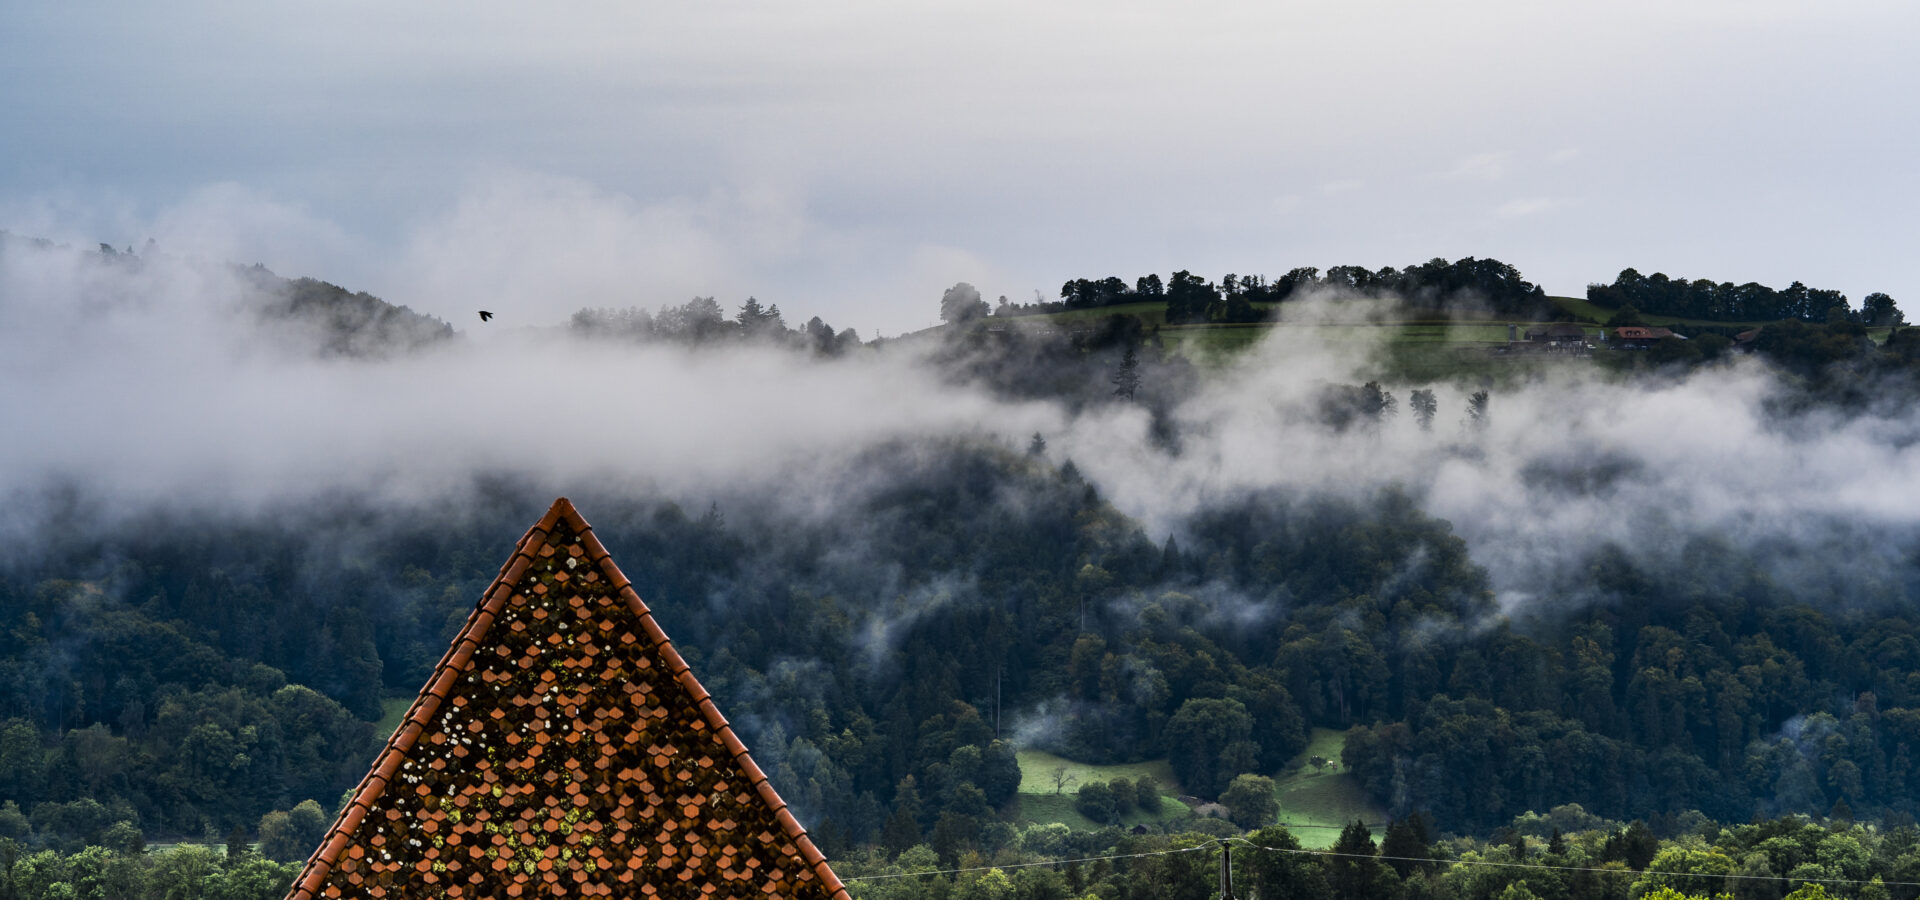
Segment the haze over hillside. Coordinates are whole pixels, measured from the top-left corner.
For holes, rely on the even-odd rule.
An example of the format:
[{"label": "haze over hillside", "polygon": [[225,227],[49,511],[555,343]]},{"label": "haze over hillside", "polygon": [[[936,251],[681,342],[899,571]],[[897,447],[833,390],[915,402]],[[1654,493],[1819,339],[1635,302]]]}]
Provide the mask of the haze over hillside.
[{"label": "haze over hillside", "polygon": [[[397,311],[355,319],[285,316],[287,290],[321,291],[320,282],[267,280],[254,270],[14,241],[0,260],[10,420],[37,423],[5,438],[9,580],[59,644],[87,638],[109,609],[137,610],[242,665],[265,664],[370,718],[421,675],[518,507],[558,493],[607,512],[609,544],[638,540],[638,575],[714,663],[747,735],[812,746],[889,709],[884,698],[926,678],[932,635],[975,643],[1000,669],[956,668],[908,707],[942,717],[939,697],[967,700],[995,735],[1101,762],[1168,753],[1169,716],[1209,697],[1231,699],[1254,715],[1254,755],[1179,764],[1186,789],[1210,796],[1237,770],[1269,771],[1298,749],[1307,728],[1419,722],[1431,691],[1549,710],[1582,695],[1512,691],[1575,676],[1582,641],[1607,650],[1612,714],[1585,702],[1564,725],[1632,753],[1694,753],[1713,775],[1678,793],[1593,794],[1654,758],[1488,800],[1445,799],[1445,778],[1382,774],[1390,752],[1358,730],[1348,762],[1394,815],[1423,809],[1447,827],[1483,828],[1534,804],[1585,803],[1612,817],[1669,813],[1713,802],[1712,815],[1824,811],[1837,800],[1905,809],[1904,788],[1774,793],[1775,734],[1809,715],[1840,715],[1864,692],[1907,703],[1896,674],[1798,655],[1796,681],[1739,688],[1772,700],[1706,732],[1673,731],[1647,704],[1713,704],[1731,685],[1668,701],[1642,694],[1650,643],[1668,640],[1669,618],[1722,609],[1724,637],[1693,636],[1701,669],[1809,639],[1774,622],[1793,609],[1863,639],[1912,601],[1920,536],[1916,414],[1905,369],[1851,366],[1810,380],[1763,354],[1620,372],[1572,360],[1485,383],[1375,384],[1391,346],[1313,323],[1392,315],[1398,301],[1325,291],[1280,305],[1281,325],[1227,362],[1196,369],[1170,330],[1004,331],[980,319],[916,341],[823,344],[748,302],[709,340],[609,340],[595,327],[497,329],[484,339],[392,344]],[[42,694],[100,660],[32,652],[9,711],[51,727],[82,727],[104,714],[136,735],[165,700],[147,690]],[[822,756],[810,808],[864,841],[913,765],[865,769],[842,748]],[[1222,686],[1169,657],[1161,642],[1235,660]],[[141,812],[178,830],[207,812],[162,805]],[[357,669],[306,648],[356,647]],[[1130,399],[1113,387],[1129,358],[1139,385]],[[1371,647],[1354,659],[1327,642],[1337,634]],[[1076,675],[1084,652],[1122,669]],[[1000,620],[1028,635],[1009,645],[992,636]],[[1506,688],[1480,667],[1523,667]],[[741,636],[722,622],[786,622]],[[177,533],[226,535],[215,545],[180,544]],[[345,308],[394,308],[336,291]],[[1901,731],[1862,744],[1890,754]],[[1858,337],[1867,362],[1887,354]],[[35,337],[64,334],[58,354]]]},{"label": "haze over hillside", "polygon": [[[439,341],[451,328],[309,279],[283,282],[250,270],[29,245],[14,239],[0,271],[8,286],[9,416],[43,427],[14,431],[4,450],[9,491],[23,497],[77,488],[117,515],[154,503],[249,508],[341,493],[420,499],[463,489],[479,476],[516,476],[558,493],[610,488],[656,492],[691,504],[734,495],[816,511],[860,478],[847,461],[894,442],[977,438],[1019,449],[1036,433],[1160,540],[1210,505],[1268,489],[1359,496],[1387,488],[1406,491],[1461,533],[1504,597],[1539,596],[1603,545],[1659,565],[1697,534],[1751,548],[1775,545],[1809,551],[1770,555],[1782,580],[1845,592],[1890,582],[1907,557],[1917,513],[1903,501],[1920,483],[1910,440],[1917,422],[1892,379],[1876,404],[1841,408],[1790,403],[1803,383],[1752,357],[1623,379],[1580,365],[1546,369],[1492,388],[1486,421],[1468,422],[1470,384],[1432,384],[1437,412],[1425,428],[1408,407],[1357,428],[1327,424],[1326,386],[1377,380],[1388,334],[1330,341],[1313,329],[1280,328],[1215,372],[1186,367],[1174,336],[1146,348],[1139,402],[1120,402],[1108,383],[1126,334],[1009,351],[954,338],[827,355],[749,336],[710,344],[597,342],[564,329],[468,328],[485,341]],[[559,421],[592,421],[557,451],[546,428],[498,429],[502,411],[527,406]],[[1367,300],[1333,299],[1285,305],[1284,322],[1366,318]],[[301,290],[377,315],[301,315]],[[326,359],[344,348],[391,348],[346,366]],[[27,530],[39,511],[19,506],[9,519]],[[276,352],[290,338],[315,355]],[[1413,386],[1386,384],[1402,405]],[[54,354],[42,334],[69,335]],[[137,360],[140,379],[116,374]],[[1843,558],[1813,550],[1846,545]]]},{"label": "haze over hillside", "polygon": [[[783,896],[799,866],[868,900],[1920,900],[1920,349],[1913,155],[1920,6],[1896,0],[1371,4],[568,4],[200,4],[161,8],[1,3],[0,12],[0,430],[0,900],[300,900],[327,884],[389,899],[578,893]],[[579,715],[535,684],[618,674],[619,665],[476,645],[526,705],[411,731],[408,711],[528,524],[576,505],[681,655],[593,622],[641,657],[695,674],[759,768],[687,750],[720,725],[666,732],[667,709],[633,690]],[[413,800],[362,818],[347,795],[385,746]],[[766,856],[736,854],[747,819],[709,810],[782,799]],[[361,830],[315,857],[332,821]],[[592,733],[593,754],[538,750]]]}]

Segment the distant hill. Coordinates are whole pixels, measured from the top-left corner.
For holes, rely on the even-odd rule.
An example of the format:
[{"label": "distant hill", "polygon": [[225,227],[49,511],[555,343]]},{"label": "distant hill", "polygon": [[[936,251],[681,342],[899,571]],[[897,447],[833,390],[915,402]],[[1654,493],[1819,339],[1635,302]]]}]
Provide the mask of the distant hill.
[{"label": "distant hill", "polygon": [[352,292],[331,283],[310,278],[283,279],[260,265],[241,269],[244,278],[260,292],[255,307],[263,320],[293,324],[314,335],[319,342],[318,350],[323,354],[355,357],[382,356],[411,351],[454,337],[453,326],[437,318],[412,311],[407,306],[397,306],[365,292]]},{"label": "distant hill", "polygon": [[247,266],[195,262],[165,255],[150,242],[140,254],[101,243],[96,250],[78,249],[41,238],[23,236],[0,230],[0,265],[39,254],[43,259],[62,254],[85,270],[104,277],[87,283],[86,292],[114,302],[140,303],[155,293],[142,277],[152,267],[164,263],[182,263],[202,269],[222,267],[230,271],[239,289],[236,299],[242,313],[251,313],[262,330],[323,356],[380,357],[409,352],[455,337],[452,325],[364,292],[353,292],[331,283],[310,278],[285,278],[258,264]]}]

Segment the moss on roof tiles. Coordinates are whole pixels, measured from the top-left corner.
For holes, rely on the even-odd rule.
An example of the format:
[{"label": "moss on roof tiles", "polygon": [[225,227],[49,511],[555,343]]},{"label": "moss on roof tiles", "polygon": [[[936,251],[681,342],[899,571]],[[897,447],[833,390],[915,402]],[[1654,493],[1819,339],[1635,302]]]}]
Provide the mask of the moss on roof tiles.
[{"label": "moss on roof tiles", "polygon": [[288,899],[633,896],[674,900],[741,897],[846,900],[847,892],[577,511],[562,497],[521,541],[429,680],[404,721],[298,878]]}]

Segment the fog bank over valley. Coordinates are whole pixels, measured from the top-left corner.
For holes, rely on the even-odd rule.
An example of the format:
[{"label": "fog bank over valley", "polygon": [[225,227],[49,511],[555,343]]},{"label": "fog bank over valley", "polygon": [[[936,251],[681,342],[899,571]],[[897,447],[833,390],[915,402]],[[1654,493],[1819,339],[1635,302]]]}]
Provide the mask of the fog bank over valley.
[{"label": "fog bank over valley", "polygon": [[[1352,316],[1360,300],[1327,298],[1287,305],[1285,322],[1238,357],[1161,390],[1155,407],[1104,397],[1014,399],[956,372],[937,332],[828,358],[789,348],[754,345],[696,346],[583,339],[562,323],[460,323],[451,337],[379,353],[331,354],[319,320],[261,314],[259,272],[156,254],[108,256],[14,239],[0,255],[0,415],[17,424],[0,438],[8,533],[34,535],[56,499],[110,519],[164,508],[205,512],[297,510],[313,498],[367,495],[424,512],[482,479],[504,477],[575,498],[591,518],[595,494],[660,497],[686,506],[818,519],[870,493],[871,459],[945,441],[984,441],[1021,453],[1038,433],[1050,462],[1068,461],[1156,542],[1183,537],[1196,514],[1259,492],[1361,498],[1403,490],[1429,514],[1449,520],[1508,607],[1556,596],[1610,544],[1641,565],[1670,570],[1707,545],[1760,554],[1782,582],[1870,601],[1911,580],[1920,514],[1920,420],[1908,404],[1800,408],[1779,401],[1788,386],[1761,362],[1743,357],[1674,377],[1627,379],[1572,366],[1488,387],[1487,415],[1473,422],[1466,411],[1476,384],[1431,384],[1438,410],[1427,429],[1409,407],[1411,384],[1384,384],[1395,405],[1377,420],[1333,424],[1324,413],[1329,386],[1379,380],[1380,345],[1349,333],[1329,341],[1315,317]],[[1171,337],[1143,353],[1168,357],[1179,350]],[[599,307],[606,298],[582,295],[574,306]]]}]

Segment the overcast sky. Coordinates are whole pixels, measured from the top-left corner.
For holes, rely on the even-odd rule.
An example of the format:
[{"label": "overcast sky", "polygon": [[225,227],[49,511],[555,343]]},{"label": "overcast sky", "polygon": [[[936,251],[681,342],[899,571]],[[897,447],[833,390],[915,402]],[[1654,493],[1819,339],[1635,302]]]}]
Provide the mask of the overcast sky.
[{"label": "overcast sky", "polygon": [[1070,278],[1176,270],[1277,274],[1297,265],[1403,265],[1437,256],[1497,256],[1559,294],[1626,268],[1781,286],[1795,279],[1861,296],[1883,289],[1919,313],[1920,181],[1920,5],[1909,0],[1801,2],[1771,0],[1158,3],[1094,2],[322,3],[193,2],[136,5],[18,0],[0,4],[0,228],[70,241],[144,245],[326,278],[467,325],[483,304],[513,323],[554,324],[579,306],[651,305],[714,294],[731,308],[751,293],[788,313],[889,335],[932,323],[942,289],[959,280],[1024,301]]}]

